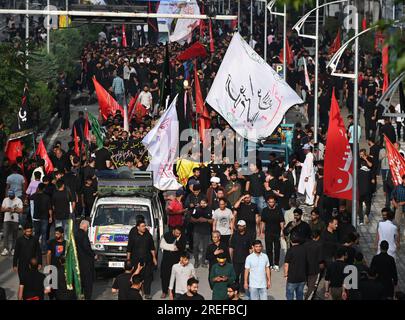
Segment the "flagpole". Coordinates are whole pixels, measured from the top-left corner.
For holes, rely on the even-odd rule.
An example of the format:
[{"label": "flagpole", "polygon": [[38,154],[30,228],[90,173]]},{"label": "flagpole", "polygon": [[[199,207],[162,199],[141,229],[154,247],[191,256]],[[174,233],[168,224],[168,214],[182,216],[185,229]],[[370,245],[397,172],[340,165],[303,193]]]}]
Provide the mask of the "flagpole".
[{"label": "flagpole", "polygon": [[264,21],[265,19],[264,34],[264,59],[267,63],[267,24],[268,20],[267,5],[267,0],[265,0],[265,5],[264,9],[265,13]]},{"label": "flagpole", "polygon": [[358,13],[356,10],[355,17],[354,25],[355,33],[355,46],[354,69],[354,90],[353,123],[354,128],[353,133],[353,180],[354,182],[352,190],[352,224],[355,228],[357,225],[357,198],[358,182],[357,178],[358,174],[358,125],[359,121],[358,110],[358,57],[359,46],[358,37]]},{"label": "flagpole", "polygon": [[128,112],[128,108],[127,106],[126,95],[124,91],[123,107],[124,111],[124,130],[128,132],[129,130],[129,125]]},{"label": "flagpole", "polygon": [[[283,23],[283,75],[284,81],[287,81],[287,63],[286,59],[287,43],[287,21],[286,14],[287,16],[286,10],[287,12],[286,5],[287,4],[284,4]],[[284,120],[285,122],[285,118],[284,116]]]},{"label": "flagpole", "polygon": [[238,0],[238,32],[240,32],[240,17],[241,5],[240,1],[242,0]]},{"label": "flagpole", "polygon": [[250,40],[252,44],[253,42],[252,43],[253,38],[253,0],[250,0]]},{"label": "flagpole", "polygon": [[[318,64],[319,56],[319,10],[316,10],[316,18],[315,39],[315,74],[314,95],[314,143],[318,143],[318,130],[319,126],[318,121],[319,123],[318,116],[318,74],[319,62]],[[316,7],[319,7],[319,0],[316,0]]]}]

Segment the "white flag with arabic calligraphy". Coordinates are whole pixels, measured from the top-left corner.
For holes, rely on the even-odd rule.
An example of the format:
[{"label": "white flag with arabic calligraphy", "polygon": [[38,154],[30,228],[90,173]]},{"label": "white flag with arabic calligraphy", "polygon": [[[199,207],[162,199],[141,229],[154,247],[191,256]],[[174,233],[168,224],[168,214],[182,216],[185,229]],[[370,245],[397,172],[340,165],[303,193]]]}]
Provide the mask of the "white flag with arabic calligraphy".
[{"label": "white flag with arabic calligraphy", "polygon": [[289,108],[295,105],[303,103],[302,99],[295,92],[248,44],[239,33],[235,33],[229,46],[206,100],[210,106],[220,113],[238,134],[252,141],[266,138],[272,134]]},{"label": "white flag with arabic calligraphy", "polygon": [[176,108],[177,96],[176,97],[151,131],[146,135],[142,141],[149,153],[151,157],[150,163],[147,170],[153,172],[154,180],[154,185],[157,189],[165,191],[168,190],[176,190],[182,187],[182,185],[178,183],[173,171],[173,168],[177,158],[179,141],[179,126]]}]

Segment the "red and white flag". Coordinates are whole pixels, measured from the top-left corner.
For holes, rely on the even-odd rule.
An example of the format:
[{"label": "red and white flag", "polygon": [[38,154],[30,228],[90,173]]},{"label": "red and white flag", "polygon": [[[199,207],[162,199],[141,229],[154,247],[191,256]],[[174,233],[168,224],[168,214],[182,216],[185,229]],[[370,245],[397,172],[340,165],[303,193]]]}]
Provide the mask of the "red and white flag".
[{"label": "red and white flag", "polygon": [[405,175],[405,160],[389,139],[384,135],[384,137],[386,145],[387,156],[392,176],[392,180],[395,186],[397,186],[402,183],[402,176]]},{"label": "red and white flag", "polygon": [[45,160],[45,170],[47,174],[48,174],[54,171],[54,167],[50,159],[45,147],[43,140],[41,139],[39,143],[36,151],[36,155],[40,156],[41,158]]},{"label": "red and white flag", "polygon": [[304,56],[303,58],[304,64],[304,70],[305,80],[305,84],[307,87],[310,92],[311,90],[311,84],[307,68],[306,60]]},{"label": "red and white flag", "polygon": [[325,151],[324,166],[324,194],[330,197],[342,199],[352,200],[353,174],[353,158],[344,123],[340,113],[338,103],[333,89],[331,108],[329,118],[329,126],[327,135],[327,139]]}]

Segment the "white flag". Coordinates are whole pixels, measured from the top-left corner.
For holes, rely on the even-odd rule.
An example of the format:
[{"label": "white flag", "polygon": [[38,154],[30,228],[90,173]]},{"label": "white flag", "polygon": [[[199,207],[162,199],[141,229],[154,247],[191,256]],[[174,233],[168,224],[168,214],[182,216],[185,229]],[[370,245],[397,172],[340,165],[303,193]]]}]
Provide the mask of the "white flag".
[{"label": "white flag", "polygon": [[178,183],[173,171],[173,166],[175,163],[177,158],[179,139],[179,126],[176,108],[177,95],[176,97],[151,131],[146,135],[142,141],[152,158],[147,170],[153,172],[154,180],[154,186],[160,190],[176,190],[182,187],[182,185]]},{"label": "white flag", "polygon": [[303,102],[295,92],[243,39],[237,32],[233,37],[206,100],[211,107],[221,114],[237,133],[252,141],[265,138],[272,134],[281,121],[284,115],[290,107]]},{"label": "white flag", "polygon": [[310,92],[311,90],[311,84],[308,73],[306,61],[305,57],[303,57],[304,65],[305,82],[305,84],[307,87]]},{"label": "white flag", "polygon": [[[191,40],[193,30],[199,25],[200,19],[178,19],[173,33],[171,34],[170,39],[171,42],[177,42],[183,45],[185,41],[190,42]],[[184,3],[180,11],[180,14],[200,15],[200,9],[198,5],[196,0],[190,0],[188,3]]]}]

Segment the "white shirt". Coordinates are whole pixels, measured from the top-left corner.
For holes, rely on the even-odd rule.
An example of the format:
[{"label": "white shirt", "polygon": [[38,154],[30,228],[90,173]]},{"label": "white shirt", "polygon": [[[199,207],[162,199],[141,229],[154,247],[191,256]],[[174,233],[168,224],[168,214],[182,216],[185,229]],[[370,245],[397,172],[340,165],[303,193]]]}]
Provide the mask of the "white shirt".
[{"label": "white shirt", "polygon": [[140,103],[148,109],[151,107],[152,103],[152,94],[149,92],[142,91],[139,95],[139,99]]},{"label": "white shirt", "polygon": [[123,71],[123,79],[125,80],[129,80],[130,78],[130,68],[128,66],[124,66]]},{"label": "white shirt", "polygon": [[173,288],[175,284],[176,290],[175,288],[175,293],[179,294],[183,294],[187,292],[187,282],[189,278],[195,277],[195,271],[194,266],[190,263],[186,266],[184,266],[179,263],[173,265],[171,273],[169,288],[171,291]]},{"label": "white shirt", "polygon": [[[23,204],[22,200],[17,197],[16,197],[12,200],[8,197],[3,200],[2,205],[3,208],[17,208],[21,209],[23,208]],[[19,222],[19,214],[14,212],[5,212],[4,215],[4,222]]]},{"label": "white shirt", "polygon": [[396,258],[396,248],[397,250],[396,238],[398,234],[398,228],[392,221],[388,220],[377,223],[379,224],[378,225],[378,231],[379,239],[378,250],[377,254],[381,253],[380,252],[380,244],[383,240],[387,241],[389,245],[388,254],[395,258]]},{"label": "white shirt", "polygon": [[267,286],[266,268],[270,266],[268,256],[263,253],[258,254],[252,253],[246,258],[245,265],[245,269],[250,269],[249,276],[249,287],[257,289],[262,288],[266,288]]},{"label": "white shirt", "polygon": [[215,210],[213,214],[213,218],[216,222],[216,230],[220,232],[221,235],[231,235],[231,220],[233,215],[231,210],[229,208],[225,208],[223,211],[219,208]]}]

